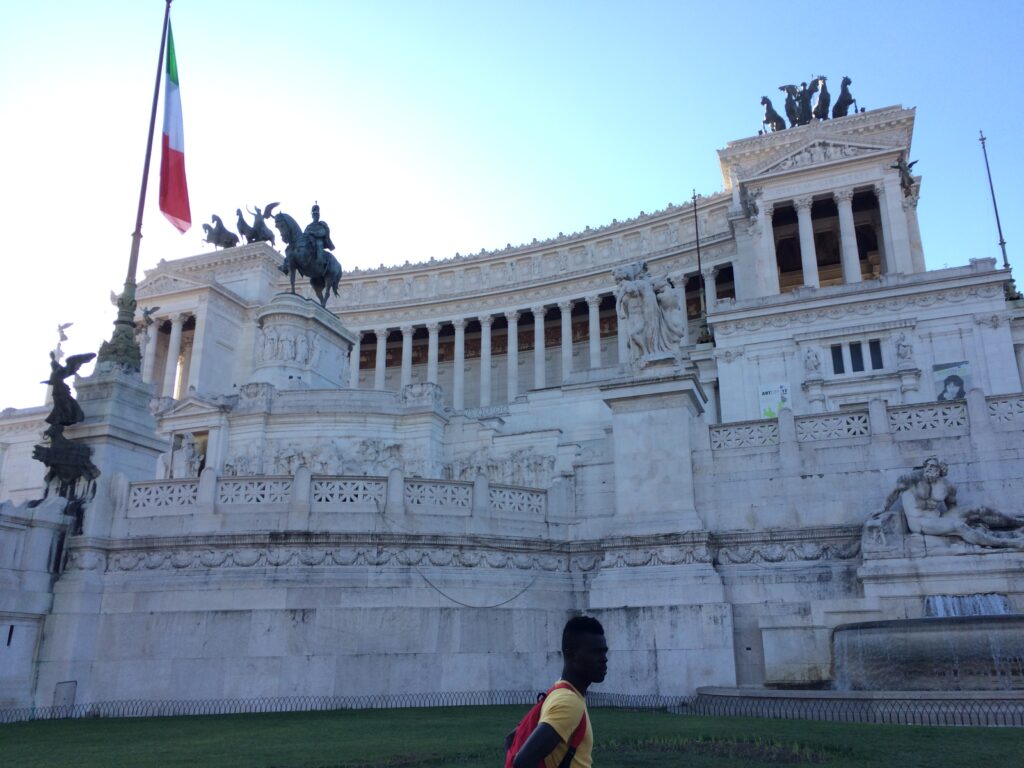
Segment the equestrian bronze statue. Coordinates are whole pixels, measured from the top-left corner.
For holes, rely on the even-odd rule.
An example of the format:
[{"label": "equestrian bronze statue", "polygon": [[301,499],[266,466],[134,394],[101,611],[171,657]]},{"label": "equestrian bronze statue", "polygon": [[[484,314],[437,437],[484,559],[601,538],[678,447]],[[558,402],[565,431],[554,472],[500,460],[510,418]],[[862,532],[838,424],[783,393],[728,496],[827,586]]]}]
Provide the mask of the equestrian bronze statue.
[{"label": "equestrian bronze statue", "polygon": [[286,245],[284,263],[278,268],[290,278],[291,292],[295,293],[295,277],[297,273],[309,279],[322,307],[325,307],[330,295],[338,296],[338,285],[342,270],[339,262],[331,251],[334,247],[328,225],[319,219],[319,205],[314,205],[312,211],[313,221],[303,230],[291,216],[283,212],[274,213],[274,209],[279,203],[275,202],[266,206],[263,215],[265,219],[272,216],[283,241]]}]

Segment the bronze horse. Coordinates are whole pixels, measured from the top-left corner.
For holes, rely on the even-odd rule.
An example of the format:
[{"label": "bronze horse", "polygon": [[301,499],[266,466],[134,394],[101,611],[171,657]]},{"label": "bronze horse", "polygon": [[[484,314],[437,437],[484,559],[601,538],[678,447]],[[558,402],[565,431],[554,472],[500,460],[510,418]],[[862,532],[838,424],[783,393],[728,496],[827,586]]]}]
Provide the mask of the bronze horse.
[{"label": "bronze horse", "polygon": [[238,236],[227,229],[220,217],[214,214],[211,219],[215,226],[204,224],[203,228],[206,234],[205,241],[217,246],[224,248],[234,247],[238,244],[239,240]]},{"label": "bronze horse", "polygon": [[326,307],[327,301],[333,291],[334,297],[338,296],[338,286],[342,271],[339,263],[333,254],[323,249],[324,263],[318,263],[316,242],[304,232],[290,215],[282,212],[274,213],[273,210],[277,203],[271,203],[265,207],[263,215],[265,219],[273,216],[275,224],[286,246],[284,263],[278,268],[284,273],[289,275],[292,294],[296,293],[295,288],[296,272],[309,279],[322,307]]},{"label": "bronze horse", "polygon": [[818,76],[819,88],[818,99],[812,113],[813,118],[817,120],[825,120],[829,119],[829,109],[831,98],[826,85],[826,76]]},{"label": "bronze horse", "polygon": [[761,100],[761,104],[765,107],[765,115],[763,121],[764,125],[768,126],[769,130],[773,132],[784,130],[786,127],[784,120],[774,108],[769,98],[764,95]]},{"label": "bronze horse", "polygon": [[841,82],[841,89],[840,94],[832,110],[832,119],[848,116],[850,105],[854,106],[854,112],[858,111],[856,103],[848,87],[852,84],[852,79],[845,75]]}]

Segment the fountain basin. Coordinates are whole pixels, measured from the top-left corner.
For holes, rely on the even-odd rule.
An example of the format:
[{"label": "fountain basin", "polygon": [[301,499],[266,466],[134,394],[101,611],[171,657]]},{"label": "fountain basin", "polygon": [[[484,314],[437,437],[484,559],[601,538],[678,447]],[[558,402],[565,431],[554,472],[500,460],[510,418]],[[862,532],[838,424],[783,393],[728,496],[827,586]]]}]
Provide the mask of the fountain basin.
[{"label": "fountain basin", "polygon": [[966,616],[866,622],[842,625],[835,629],[833,637],[833,673],[834,689],[842,691],[973,691],[1024,690],[1024,614],[989,616]]}]

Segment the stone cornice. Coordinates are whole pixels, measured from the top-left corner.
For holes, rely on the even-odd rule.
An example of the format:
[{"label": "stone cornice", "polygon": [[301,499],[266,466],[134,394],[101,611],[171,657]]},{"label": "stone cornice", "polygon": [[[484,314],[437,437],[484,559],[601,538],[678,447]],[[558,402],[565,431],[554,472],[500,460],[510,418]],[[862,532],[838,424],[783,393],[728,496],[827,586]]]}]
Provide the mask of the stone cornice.
[{"label": "stone cornice", "polygon": [[[358,310],[342,312],[340,316],[348,327],[364,329],[383,324],[389,327],[397,327],[405,321],[424,323],[434,320],[446,321],[458,315],[473,317],[478,312],[498,313],[510,310],[520,310],[539,305],[554,305],[565,299],[580,299],[589,294],[613,292],[615,286],[611,273],[615,267],[646,259],[654,273],[671,273],[681,271],[696,271],[696,245],[692,243],[681,247],[674,246],[640,254],[633,254],[586,269],[568,272],[547,278],[536,278],[513,284],[501,284],[491,288],[475,287],[435,298],[414,299],[403,301],[390,298],[366,304]],[[702,261],[728,261],[735,253],[735,244],[730,231],[701,239]],[[338,304],[345,307],[351,306],[344,294]]]},{"label": "stone cornice", "polygon": [[[614,220],[609,224],[566,235],[561,233],[556,237],[490,251],[483,249],[477,254],[457,255],[447,259],[405,264],[391,267],[382,266],[374,269],[354,269],[348,274],[362,278],[372,276],[393,275],[411,271],[431,270],[441,267],[480,265],[485,263],[548,253],[555,249],[564,249],[582,245],[591,241],[627,234],[642,227],[666,223],[683,214],[692,219],[693,213],[691,202],[680,205],[669,204],[666,208],[651,213],[641,212],[636,216],[622,221]],[[699,196],[697,203],[698,215],[707,209],[730,199],[726,193],[715,193],[709,196]]]},{"label": "stone cornice", "polygon": [[795,325],[809,325],[821,320],[837,320],[853,316],[878,318],[914,306],[927,307],[935,304],[960,303],[972,299],[992,300],[1002,296],[1007,272],[991,268],[995,263],[991,259],[975,261],[971,266],[911,275],[898,275],[860,283],[792,293],[727,304],[717,302],[708,320],[718,338],[772,327],[783,329]]},{"label": "stone cornice", "polygon": [[69,541],[69,570],[127,572],[168,571],[201,571],[229,568],[424,566],[505,569],[554,572],[591,571],[598,569],[701,564],[783,563],[797,561],[851,560],[859,556],[860,526],[837,526],[800,529],[779,529],[751,532],[696,532],[562,542],[516,537],[486,536],[451,536],[403,533],[318,533],[297,531],[268,533],[219,534],[121,539],[75,537]]}]

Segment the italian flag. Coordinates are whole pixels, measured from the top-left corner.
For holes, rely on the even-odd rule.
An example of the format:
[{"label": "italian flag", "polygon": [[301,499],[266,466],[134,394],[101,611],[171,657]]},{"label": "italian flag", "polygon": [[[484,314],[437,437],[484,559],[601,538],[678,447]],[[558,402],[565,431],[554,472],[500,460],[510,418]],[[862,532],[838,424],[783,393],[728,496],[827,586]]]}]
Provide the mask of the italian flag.
[{"label": "italian flag", "polygon": [[162,212],[182,234],[191,227],[191,219],[185,170],[183,127],[177,65],[171,28],[168,22],[165,94],[159,205]]}]

